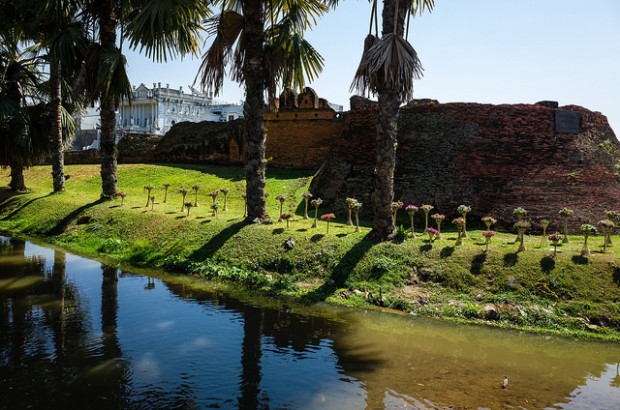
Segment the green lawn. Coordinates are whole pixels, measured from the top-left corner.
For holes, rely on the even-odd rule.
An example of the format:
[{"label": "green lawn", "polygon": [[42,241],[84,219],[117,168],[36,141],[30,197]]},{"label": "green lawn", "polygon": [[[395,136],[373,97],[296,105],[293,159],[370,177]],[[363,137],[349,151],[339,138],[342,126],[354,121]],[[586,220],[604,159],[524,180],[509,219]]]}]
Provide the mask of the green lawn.
[{"label": "green lawn", "polygon": [[[242,168],[177,165],[121,165],[118,172],[119,190],[128,193],[121,207],[121,198],[111,201],[100,201],[99,167],[88,165],[66,166],[66,173],[70,175],[65,193],[51,195],[51,180],[49,167],[34,167],[26,172],[26,182],[31,191],[20,196],[0,189],[0,230],[15,235],[37,236],[77,253],[138,266],[156,267],[209,279],[244,285],[271,294],[311,301],[323,300],[361,306],[378,305],[423,315],[566,334],[576,334],[620,340],[620,269],[617,265],[620,238],[613,236],[614,245],[602,254],[602,236],[591,237],[589,241],[593,254],[587,257],[580,256],[583,237],[571,236],[571,243],[560,247],[557,257],[551,258],[552,250],[539,236],[526,235],[527,252],[517,252],[516,233],[498,233],[492,240],[489,253],[484,252],[484,238],[479,230],[470,230],[462,246],[455,246],[457,232],[444,230],[442,237],[431,244],[420,232],[423,223],[417,222],[418,237],[377,245],[364,239],[370,222],[362,221],[361,233],[346,224],[346,215],[341,215],[329,224],[319,219],[318,228],[312,228],[312,219],[303,219],[303,192],[308,189],[311,177],[306,171],[268,170],[268,211],[275,222],[262,224],[243,224],[243,172]],[[223,211],[223,194],[217,197],[220,207],[217,220],[212,214],[210,191],[228,187],[227,211]],[[190,213],[181,212],[182,198],[179,188],[189,189],[186,201],[195,202],[193,185],[198,185],[198,207],[191,208]],[[287,227],[285,222],[276,222],[280,205],[276,198],[280,193],[287,196],[283,211],[296,214]],[[154,185],[155,206],[147,205],[146,185]],[[165,182],[170,184],[167,201],[163,203]],[[329,204],[322,204],[319,214],[330,212]],[[289,237],[295,244],[291,250],[284,246]],[[2,170],[1,178],[8,183],[8,170]],[[402,211],[403,223],[408,219]]]}]

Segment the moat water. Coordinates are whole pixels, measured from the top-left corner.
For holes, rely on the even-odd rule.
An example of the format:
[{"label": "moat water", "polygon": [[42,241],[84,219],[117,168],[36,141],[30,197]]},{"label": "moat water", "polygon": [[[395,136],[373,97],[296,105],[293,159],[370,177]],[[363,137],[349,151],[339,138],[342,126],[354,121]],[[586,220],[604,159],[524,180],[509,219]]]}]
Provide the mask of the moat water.
[{"label": "moat water", "polygon": [[[252,300],[240,300],[217,291],[189,286],[172,278],[164,280],[130,273],[87,259],[15,239],[0,236],[0,409],[204,409],[208,408],[247,409],[524,409],[620,409],[620,346],[610,343],[596,343],[440,322],[385,313],[349,310],[322,305],[302,307],[272,303],[268,306]],[[509,378],[507,388],[500,387],[505,375]]]}]

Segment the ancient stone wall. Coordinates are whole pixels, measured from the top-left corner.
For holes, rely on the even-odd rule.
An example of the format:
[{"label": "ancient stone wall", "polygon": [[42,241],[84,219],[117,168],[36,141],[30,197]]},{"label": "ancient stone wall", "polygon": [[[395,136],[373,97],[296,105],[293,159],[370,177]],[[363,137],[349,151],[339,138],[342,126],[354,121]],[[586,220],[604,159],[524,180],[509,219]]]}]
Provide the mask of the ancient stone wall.
[{"label": "ancient stone wall", "polygon": [[[603,115],[577,106],[554,108],[548,104],[528,105],[496,105],[463,103],[441,104],[431,102],[426,104],[414,104],[401,109],[395,180],[395,198],[417,205],[424,203],[433,204],[437,211],[453,217],[459,204],[472,205],[474,218],[489,213],[504,221],[504,226],[512,223],[512,210],[520,206],[530,210],[530,218],[536,221],[543,217],[559,223],[557,212],[565,206],[575,210],[574,225],[586,222],[594,223],[603,218],[605,209],[620,209],[620,185],[617,174],[618,155],[608,151],[620,152],[620,145]],[[367,215],[371,209],[372,180],[375,138],[376,108],[361,104],[363,110],[350,112],[346,115],[341,138],[312,183],[313,192],[328,202],[328,208],[343,211],[344,198],[351,196],[362,200]],[[609,140],[607,150],[600,146]]]}]

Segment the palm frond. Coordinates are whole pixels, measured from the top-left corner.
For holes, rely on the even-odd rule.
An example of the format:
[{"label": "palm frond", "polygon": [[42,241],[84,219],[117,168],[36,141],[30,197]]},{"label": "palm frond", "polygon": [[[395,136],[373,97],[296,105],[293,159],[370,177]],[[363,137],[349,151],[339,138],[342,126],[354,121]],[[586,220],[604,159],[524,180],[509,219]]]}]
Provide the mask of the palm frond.
[{"label": "palm frond", "polygon": [[113,103],[116,108],[124,98],[131,100],[132,94],[131,84],[128,77],[126,69],[126,57],[117,50],[102,50],[100,54],[100,62],[97,81],[98,84],[97,89],[101,90],[101,101],[109,101]]},{"label": "palm frond", "polygon": [[170,58],[178,56],[193,55],[197,54],[201,40],[202,23],[211,13],[207,3],[209,2],[190,0],[150,0],[130,21],[127,26],[127,32],[130,42],[130,47],[146,53],[148,57],[158,62],[166,61]]},{"label": "palm frond", "polygon": [[399,36],[392,34],[388,34],[378,41],[364,54],[354,78],[351,88],[362,94],[368,91],[375,94],[380,90],[394,90],[398,92],[402,102],[413,98],[413,80],[421,78],[423,74],[423,68],[416,52],[409,42]]}]

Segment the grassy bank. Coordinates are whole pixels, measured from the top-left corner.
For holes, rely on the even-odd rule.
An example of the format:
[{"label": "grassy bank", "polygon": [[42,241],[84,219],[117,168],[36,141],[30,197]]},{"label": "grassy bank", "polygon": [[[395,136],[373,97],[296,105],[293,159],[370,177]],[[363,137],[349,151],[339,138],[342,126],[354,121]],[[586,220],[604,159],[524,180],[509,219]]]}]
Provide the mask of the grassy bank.
[{"label": "grassy bank", "polygon": [[[243,171],[239,168],[139,165],[124,165],[119,168],[119,189],[127,194],[124,200],[100,201],[99,167],[95,166],[67,166],[69,177],[66,193],[51,195],[51,180],[48,167],[36,167],[25,172],[29,193],[15,195],[0,189],[0,231],[15,235],[37,236],[77,253],[138,266],[159,267],[178,273],[190,273],[212,280],[224,280],[245,285],[269,294],[311,301],[323,300],[357,306],[383,306],[421,315],[571,335],[620,340],[620,268],[617,263],[620,246],[620,238],[612,237],[615,244],[602,253],[602,237],[591,237],[589,241],[593,254],[587,257],[579,256],[583,238],[574,235],[553,259],[550,248],[539,235],[526,236],[527,252],[518,252],[514,233],[498,233],[492,240],[489,253],[484,252],[484,238],[479,230],[471,229],[462,246],[455,246],[457,232],[449,231],[431,245],[424,236],[376,245],[363,239],[369,226],[361,226],[361,233],[346,224],[346,214],[331,222],[327,234],[327,222],[319,220],[318,228],[312,228],[312,217],[305,221],[302,195],[309,185],[311,175],[297,171],[269,170],[267,184],[269,212],[277,220],[280,204],[276,196],[284,193],[287,197],[283,211],[296,214],[293,221],[258,224],[243,224]],[[228,187],[227,210],[223,209],[223,193],[216,198],[220,205],[217,219],[212,214],[210,192]],[[198,186],[198,205],[183,213],[180,188],[189,189],[185,202],[195,202],[194,185]],[[154,186],[155,203],[147,205],[147,185]],[[318,214],[330,212],[329,204],[323,204]],[[2,170],[2,181],[8,181],[8,170]],[[170,183],[165,203],[163,186]],[[284,243],[290,239],[295,243],[290,250]],[[408,226],[408,219],[402,211],[402,223]],[[424,222],[416,221],[419,233]]]}]

